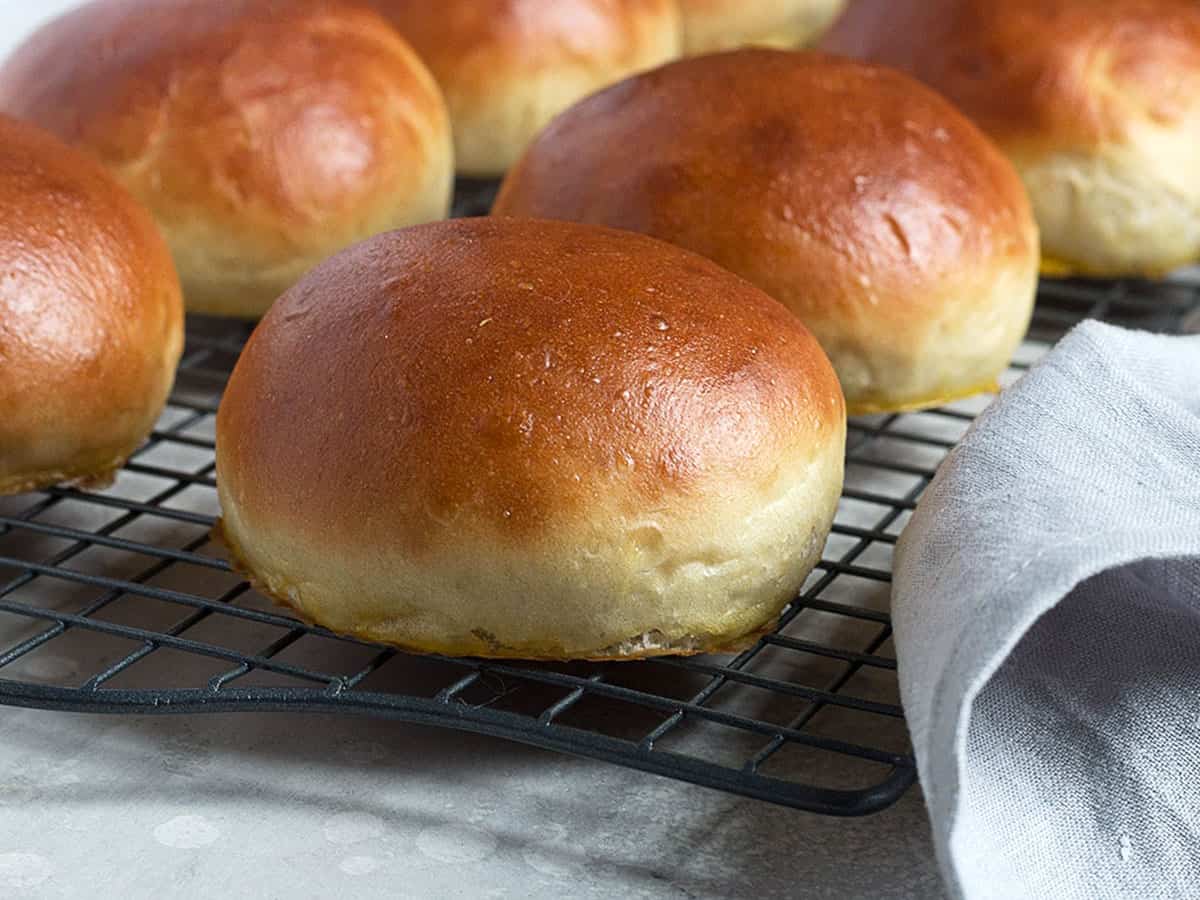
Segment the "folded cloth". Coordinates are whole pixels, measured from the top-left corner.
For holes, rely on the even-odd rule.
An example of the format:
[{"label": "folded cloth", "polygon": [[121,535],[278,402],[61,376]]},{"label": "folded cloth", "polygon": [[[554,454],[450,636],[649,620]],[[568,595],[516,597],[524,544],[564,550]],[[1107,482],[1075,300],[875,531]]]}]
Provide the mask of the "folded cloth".
[{"label": "folded cloth", "polygon": [[1200,337],[1165,337],[1088,322],[1079,326],[977,420],[926,491],[897,548],[892,608],[901,688],[942,869],[952,894],[969,898],[1200,898]]}]

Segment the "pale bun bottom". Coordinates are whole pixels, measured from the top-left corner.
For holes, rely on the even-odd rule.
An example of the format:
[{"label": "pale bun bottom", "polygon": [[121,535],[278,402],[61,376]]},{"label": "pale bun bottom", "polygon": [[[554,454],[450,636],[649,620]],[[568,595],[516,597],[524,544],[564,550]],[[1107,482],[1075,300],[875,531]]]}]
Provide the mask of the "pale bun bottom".
[{"label": "pale bun bottom", "polygon": [[392,552],[386,544],[343,551],[298,534],[321,534],[320,529],[290,529],[286,523],[248,525],[230,497],[222,495],[223,516],[214,533],[229,549],[233,563],[262,593],[329,631],[414,652],[456,656],[550,660],[618,660],[736,650],[772,626],[818,562],[836,511],[842,482],[845,430],[838,429],[800,466],[790,466],[766,492],[717,498],[685,511],[648,510],[638,518],[598,509],[586,523],[516,545],[489,540],[465,527],[456,529],[456,539],[416,560]]},{"label": "pale bun bottom", "polygon": [[15,495],[35,491],[54,486],[71,487],[86,490],[102,490],[111,486],[121,468],[140,444],[140,440],[127,450],[105,457],[101,462],[85,461],[75,465],[30,472],[19,472],[0,476],[0,496]]},{"label": "pale bun bottom", "polygon": [[941,311],[907,327],[898,341],[894,329],[853,330],[837,319],[825,319],[800,309],[797,313],[821,342],[841,381],[849,415],[917,411],[997,389],[998,383],[1027,331],[1033,311],[1038,273],[1035,256],[982,275],[965,276],[960,283],[946,287],[943,302],[922,304]]},{"label": "pale bun bottom", "polygon": [[1042,237],[1043,270],[1046,274],[1100,277],[1158,277],[1200,260],[1200,166],[1170,166],[1169,152],[1161,161],[1122,147],[1113,147],[1099,155],[1057,153],[1042,157],[1014,160],[1029,192]]}]

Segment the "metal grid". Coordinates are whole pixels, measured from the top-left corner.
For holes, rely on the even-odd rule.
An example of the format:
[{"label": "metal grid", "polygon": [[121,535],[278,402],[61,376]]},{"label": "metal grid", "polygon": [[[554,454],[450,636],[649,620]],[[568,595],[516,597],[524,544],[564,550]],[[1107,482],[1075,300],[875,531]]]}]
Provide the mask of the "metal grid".
[{"label": "metal grid", "polygon": [[[851,422],[845,495],[824,558],[774,631],[740,654],[613,664],[528,664],[415,656],[329,634],[274,607],[234,575],[209,533],[216,512],[212,435],[219,393],[249,331],[248,325],[192,319],[176,390],[158,428],[106,491],[59,488],[0,501],[0,704],[115,713],[295,710],[372,715],[493,734],[820,813],[859,816],[889,806],[915,781],[915,769],[899,705],[888,610],[891,553],[899,533],[936,467],[989,398],[919,413],[870,417]],[[1021,371],[1072,324],[1088,315],[1170,332],[1200,315],[1200,287],[1184,284],[1049,282],[1043,285],[1034,327],[1011,374]],[[459,212],[483,211],[491,188],[484,184],[460,199]]]}]

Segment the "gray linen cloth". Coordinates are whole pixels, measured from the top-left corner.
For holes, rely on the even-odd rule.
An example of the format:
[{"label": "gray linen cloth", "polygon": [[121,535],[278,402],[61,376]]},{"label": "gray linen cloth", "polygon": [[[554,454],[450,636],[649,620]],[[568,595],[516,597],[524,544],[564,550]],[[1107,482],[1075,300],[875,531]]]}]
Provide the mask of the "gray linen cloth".
[{"label": "gray linen cloth", "polygon": [[1200,337],[1165,337],[1088,322],[1079,326],[980,417],[926,491],[897,548],[893,608],[901,688],[942,869],[952,894],[969,898],[1200,898]]}]

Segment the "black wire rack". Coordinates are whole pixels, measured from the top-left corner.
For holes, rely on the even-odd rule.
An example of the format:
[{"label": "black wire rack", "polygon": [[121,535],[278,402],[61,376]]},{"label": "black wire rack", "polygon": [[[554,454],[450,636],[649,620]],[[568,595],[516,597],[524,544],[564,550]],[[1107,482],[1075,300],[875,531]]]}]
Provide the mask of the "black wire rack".
[{"label": "black wire rack", "polygon": [[[330,634],[273,606],[234,574],[210,535],[216,512],[213,448],[214,417],[223,385],[250,330],[245,324],[193,317],[175,391],[158,427],[106,490],[54,489],[0,500],[0,704],[96,713],[180,713],[287,710],[370,715],[484,733],[622,765],[800,809],[835,815],[863,815],[887,807],[915,782],[916,772],[899,702],[888,605],[892,547],[938,464],[990,398],[982,397],[926,412],[860,418],[850,424],[845,492],[823,560],[774,630],[741,654],[610,664],[529,664],[416,656]],[[1010,375],[1018,374],[1074,323],[1090,316],[1157,331],[1200,330],[1200,287],[1193,283],[1093,282],[1044,282],[1033,327]],[[493,187],[475,184],[460,190],[458,214],[485,212]]]}]

